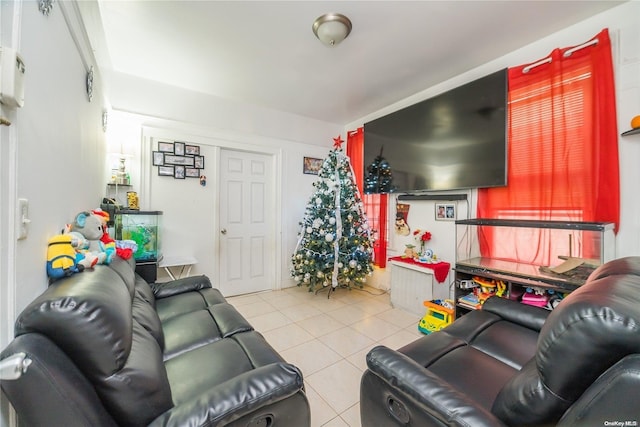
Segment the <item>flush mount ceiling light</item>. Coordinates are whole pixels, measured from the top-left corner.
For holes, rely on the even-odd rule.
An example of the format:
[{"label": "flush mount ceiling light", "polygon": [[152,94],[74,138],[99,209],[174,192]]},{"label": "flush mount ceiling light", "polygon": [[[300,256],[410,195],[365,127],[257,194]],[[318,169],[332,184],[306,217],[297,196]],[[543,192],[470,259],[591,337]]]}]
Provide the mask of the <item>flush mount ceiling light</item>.
[{"label": "flush mount ceiling light", "polygon": [[317,38],[324,44],[331,47],[337,45],[347,37],[351,31],[352,27],[351,21],[345,15],[334,13],[328,13],[317,18],[313,24],[312,29]]}]

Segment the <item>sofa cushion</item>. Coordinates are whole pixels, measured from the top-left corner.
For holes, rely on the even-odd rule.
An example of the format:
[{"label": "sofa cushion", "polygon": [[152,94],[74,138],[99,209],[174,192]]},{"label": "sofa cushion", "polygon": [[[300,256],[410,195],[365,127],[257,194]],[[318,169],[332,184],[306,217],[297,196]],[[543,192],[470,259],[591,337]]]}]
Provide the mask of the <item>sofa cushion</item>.
[{"label": "sofa cushion", "polygon": [[120,425],[140,426],[148,424],[159,415],[168,410],[173,406],[171,391],[162,357],[161,351],[157,342],[144,328],[134,321],[132,340],[132,348],[126,361],[121,369],[95,383],[95,387],[105,406]]},{"label": "sofa cushion", "polygon": [[161,298],[156,295],[156,310],[162,323],[175,316],[200,310],[205,309],[216,304],[227,302],[218,289],[210,288],[206,288],[200,290],[173,295],[170,298],[166,297]]},{"label": "sofa cushion", "polygon": [[118,273],[105,266],[98,265],[92,270],[88,270],[52,284],[23,310],[16,321],[15,328],[15,336],[33,332],[38,332],[48,337],[57,344],[92,381],[108,376],[122,368],[131,349],[132,324],[131,309],[131,296]]},{"label": "sofa cushion", "polygon": [[164,350],[165,346],[165,340],[162,325],[157,313],[153,307],[148,301],[145,295],[144,289],[140,286],[136,286],[134,297],[132,304],[132,313],[133,319],[137,322],[154,337],[161,350]]},{"label": "sofa cushion", "polygon": [[201,347],[180,354],[166,361],[165,364],[173,398],[175,404],[179,405],[196,398],[210,389],[241,374],[248,372],[259,367],[283,361],[276,351],[269,345],[259,333],[253,331],[236,334],[229,338],[217,340]]},{"label": "sofa cushion", "polygon": [[210,343],[219,339],[228,337],[241,332],[252,331],[252,327],[233,306],[227,303],[221,303],[212,306],[205,310],[200,310],[171,317],[162,323],[165,339],[164,359],[168,360],[184,352]]},{"label": "sofa cushion", "polygon": [[[502,319],[499,315],[483,310],[476,310],[460,318],[439,333],[425,336],[413,342],[398,350],[413,359],[424,367],[429,367],[432,363],[458,347],[469,346],[490,356],[515,369],[519,369],[531,359],[535,353],[538,334],[534,330]],[[515,335],[518,339],[514,340]]]},{"label": "sofa cushion", "polygon": [[138,277],[135,273],[134,268],[129,261],[125,260],[120,257],[116,256],[108,266],[119,275],[123,281],[132,296],[134,292],[136,278]]}]

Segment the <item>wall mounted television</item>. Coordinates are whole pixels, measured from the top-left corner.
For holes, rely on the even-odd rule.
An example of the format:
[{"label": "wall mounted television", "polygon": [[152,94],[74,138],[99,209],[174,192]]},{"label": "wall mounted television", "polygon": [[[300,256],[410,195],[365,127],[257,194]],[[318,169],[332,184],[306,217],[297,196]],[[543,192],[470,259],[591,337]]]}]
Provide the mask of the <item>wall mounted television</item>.
[{"label": "wall mounted television", "polygon": [[436,96],[364,124],[364,175],[366,180],[368,167],[382,151],[382,156],[389,164],[393,178],[392,191],[405,193],[505,186],[507,181],[507,71],[503,69]]}]

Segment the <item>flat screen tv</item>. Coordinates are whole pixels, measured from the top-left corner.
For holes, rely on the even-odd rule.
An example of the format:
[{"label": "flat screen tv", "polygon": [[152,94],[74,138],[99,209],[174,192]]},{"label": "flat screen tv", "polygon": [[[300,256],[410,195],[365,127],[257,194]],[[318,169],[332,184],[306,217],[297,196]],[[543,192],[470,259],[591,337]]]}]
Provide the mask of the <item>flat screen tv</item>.
[{"label": "flat screen tv", "polygon": [[507,176],[507,125],[507,70],[503,69],[436,96],[364,124],[364,162],[365,192],[373,193],[382,191],[366,190],[367,175],[376,169],[377,157],[381,155],[390,168],[392,177],[391,192],[418,192],[506,186]]}]

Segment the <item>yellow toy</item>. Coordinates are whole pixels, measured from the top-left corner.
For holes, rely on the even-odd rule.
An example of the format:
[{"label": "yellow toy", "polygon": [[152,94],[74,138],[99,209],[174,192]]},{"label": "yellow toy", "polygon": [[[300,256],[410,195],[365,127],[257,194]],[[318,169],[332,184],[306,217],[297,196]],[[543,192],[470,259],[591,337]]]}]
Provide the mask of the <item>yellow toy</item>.
[{"label": "yellow toy", "polygon": [[479,302],[482,304],[490,297],[496,294],[497,288],[499,288],[499,283],[503,283],[500,281],[496,281],[492,279],[474,276],[473,281],[477,283],[480,287],[480,289],[474,289],[474,292],[478,298]]},{"label": "yellow toy", "polygon": [[420,320],[418,328],[421,333],[429,334],[442,329],[451,323],[452,323],[454,315],[453,302],[449,300],[445,300],[444,302],[436,301],[424,301],[424,306],[427,307],[427,314]]}]

